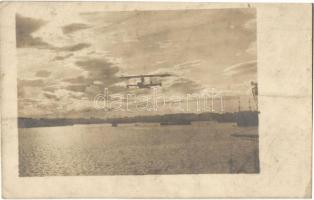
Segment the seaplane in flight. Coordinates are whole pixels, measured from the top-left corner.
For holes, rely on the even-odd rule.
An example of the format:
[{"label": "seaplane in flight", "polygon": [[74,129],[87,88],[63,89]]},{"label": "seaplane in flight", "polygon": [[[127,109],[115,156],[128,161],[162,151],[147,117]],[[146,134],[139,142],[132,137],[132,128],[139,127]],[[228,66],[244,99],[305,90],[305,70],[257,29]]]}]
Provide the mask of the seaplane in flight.
[{"label": "seaplane in flight", "polygon": [[[166,73],[164,74],[160,74],[142,75],[137,75],[125,76],[121,76],[120,78],[129,80],[132,79],[137,79],[141,80],[135,84],[127,84],[127,88],[133,87],[144,88],[150,88],[154,86],[160,86],[163,84],[160,82],[154,83],[152,79],[154,77],[164,77],[173,76],[170,74]],[[149,82],[147,82],[147,80],[148,78]]]}]

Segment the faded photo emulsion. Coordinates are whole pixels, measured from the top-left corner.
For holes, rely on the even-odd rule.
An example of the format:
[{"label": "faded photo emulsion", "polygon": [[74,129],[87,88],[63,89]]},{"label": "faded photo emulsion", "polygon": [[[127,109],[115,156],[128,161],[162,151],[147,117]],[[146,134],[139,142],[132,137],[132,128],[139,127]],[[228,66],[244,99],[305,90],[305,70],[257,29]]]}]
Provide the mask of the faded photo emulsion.
[{"label": "faded photo emulsion", "polygon": [[259,110],[258,105],[256,8],[248,8],[176,10],[85,12],[62,12],[57,9],[53,12],[46,13],[44,17],[38,18],[36,12],[16,12],[16,32],[18,95],[18,127],[19,177],[54,176],[145,175],[235,173],[260,173],[258,133]]}]

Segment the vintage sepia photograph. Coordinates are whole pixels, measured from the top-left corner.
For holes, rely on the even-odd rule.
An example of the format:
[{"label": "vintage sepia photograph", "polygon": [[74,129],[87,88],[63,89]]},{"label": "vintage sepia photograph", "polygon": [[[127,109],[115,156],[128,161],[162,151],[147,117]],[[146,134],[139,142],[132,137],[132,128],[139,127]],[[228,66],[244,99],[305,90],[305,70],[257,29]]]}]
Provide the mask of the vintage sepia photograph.
[{"label": "vintage sepia photograph", "polygon": [[260,166],[258,125],[259,127],[258,81],[256,8],[247,7],[239,8],[163,10],[96,11],[63,10],[61,6],[46,12],[28,12],[18,11],[15,16],[17,60],[18,134],[18,168],[20,177],[66,176],[162,175],[189,174],[259,174],[262,170]]}]

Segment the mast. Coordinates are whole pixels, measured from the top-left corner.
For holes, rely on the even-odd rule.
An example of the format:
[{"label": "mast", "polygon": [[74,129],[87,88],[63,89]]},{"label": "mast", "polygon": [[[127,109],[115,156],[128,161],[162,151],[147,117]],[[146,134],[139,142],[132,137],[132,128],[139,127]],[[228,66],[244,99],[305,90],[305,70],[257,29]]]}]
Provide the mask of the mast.
[{"label": "mast", "polygon": [[249,100],[249,111],[252,111],[251,102],[250,97]]},{"label": "mast", "polygon": [[256,86],[258,86],[257,82],[253,82],[252,80],[251,84],[252,88],[252,93],[254,101],[256,106],[256,110],[258,111],[258,87]]}]

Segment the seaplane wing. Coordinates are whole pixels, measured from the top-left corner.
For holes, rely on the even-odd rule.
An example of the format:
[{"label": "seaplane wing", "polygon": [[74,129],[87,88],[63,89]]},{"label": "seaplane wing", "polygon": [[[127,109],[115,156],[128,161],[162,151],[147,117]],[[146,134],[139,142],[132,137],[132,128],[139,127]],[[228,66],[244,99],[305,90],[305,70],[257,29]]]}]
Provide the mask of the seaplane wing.
[{"label": "seaplane wing", "polygon": [[156,74],[144,75],[140,75],[122,76],[119,78],[129,79],[134,78],[138,78],[153,77],[164,77],[171,76],[173,75],[169,74],[165,73],[167,74]]}]

